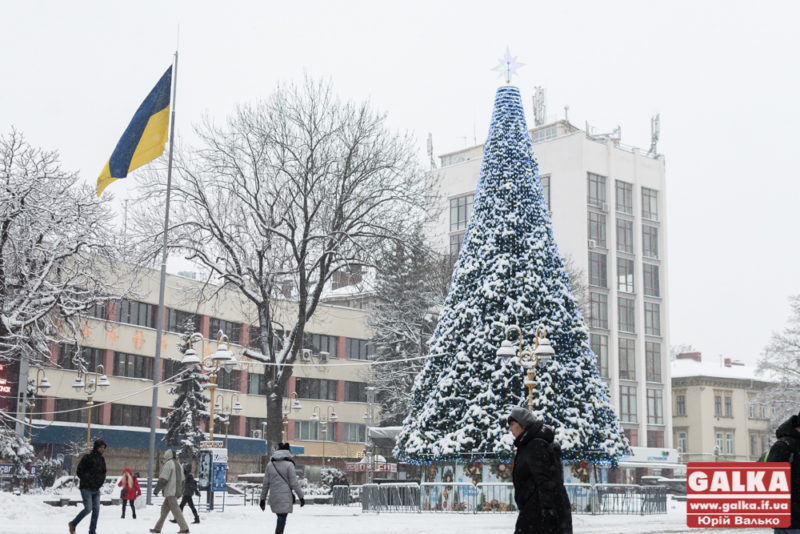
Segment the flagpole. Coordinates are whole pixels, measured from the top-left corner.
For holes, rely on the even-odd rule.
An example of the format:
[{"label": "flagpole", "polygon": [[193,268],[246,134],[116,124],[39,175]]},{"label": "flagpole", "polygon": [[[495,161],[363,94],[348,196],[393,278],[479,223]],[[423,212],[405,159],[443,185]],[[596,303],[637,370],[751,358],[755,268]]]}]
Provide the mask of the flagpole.
[{"label": "flagpole", "polygon": [[160,380],[160,361],[163,331],[166,276],[167,252],[170,205],[171,179],[172,171],[174,137],[176,97],[178,64],[178,50],[175,54],[172,82],[173,80],[171,107],[168,166],[166,200],[162,246],[162,256],[160,277],[159,300],[157,319],[157,326],[156,345],[154,362],[153,381],[154,385],[152,397],[148,467],[148,480],[146,500],[148,505],[152,505],[152,497],[155,451],[156,423],[158,412],[158,384]]}]

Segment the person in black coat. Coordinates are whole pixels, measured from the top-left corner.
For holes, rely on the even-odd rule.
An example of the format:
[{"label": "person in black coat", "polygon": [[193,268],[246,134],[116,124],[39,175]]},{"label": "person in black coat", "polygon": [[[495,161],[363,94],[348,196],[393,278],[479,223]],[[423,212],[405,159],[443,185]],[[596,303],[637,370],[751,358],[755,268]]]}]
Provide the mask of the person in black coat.
[{"label": "person in black coat", "polygon": [[100,490],[106,479],[106,466],[103,454],[107,445],[103,440],[96,440],[91,452],[83,456],[77,467],[76,473],[80,482],[79,487],[84,507],[68,525],[70,534],[75,534],[75,528],[86,515],[91,514],[89,534],[96,534],[96,527],[99,515],[100,505]]},{"label": "person in black coat", "polygon": [[789,462],[791,466],[791,523],[788,529],[775,529],[774,533],[784,533],[789,534],[800,533],[800,414],[791,417],[777,428],[776,433],[777,440],[772,446],[767,457],[768,462]]},{"label": "person in black coat", "polygon": [[[181,502],[179,506],[182,512],[186,504],[188,504],[194,516],[193,524],[199,524],[200,522],[199,515],[193,502],[193,496],[200,496],[197,483],[191,472],[191,465],[187,464],[183,466],[184,474],[184,489]],[[170,519],[170,522],[176,523],[176,519]]]},{"label": "person in black coat", "polygon": [[515,406],[508,418],[509,429],[515,439],[516,452],[512,474],[516,503],[520,513],[515,527],[515,534],[572,534],[571,508],[563,481],[563,469],[560,458],[560,447],[554,440],[554,431],[537,419],[526,409]]}]

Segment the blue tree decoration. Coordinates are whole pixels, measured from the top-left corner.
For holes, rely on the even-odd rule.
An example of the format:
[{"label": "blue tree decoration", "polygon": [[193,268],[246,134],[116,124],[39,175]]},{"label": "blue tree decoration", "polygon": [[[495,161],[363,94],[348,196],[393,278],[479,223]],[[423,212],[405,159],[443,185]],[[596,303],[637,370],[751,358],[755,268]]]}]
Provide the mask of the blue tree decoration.
[{"label": "blue tree decoration", "polygon": [[533,403],[535,414],[555,429],[566,462],[586,461],[615,467],[621,456],[630,452],[589,344],[588,332],[573,295],[554,237],[517,87],[507,86],[498,89],[472,212],[442,314],[430,344],[430,356],[414,384],[412,405],[397,441],[395,456],[407,462],[469,461],[484,458],[511,459],[514,441],[507,429],[506,418],[512,406],[527,406],[527,393],[518,356],[503,362],[496,357],[507,324],[520,326],[524,345],[533,346],[537,325],[543,325],[557,355],[545,367],[537,369]]}]

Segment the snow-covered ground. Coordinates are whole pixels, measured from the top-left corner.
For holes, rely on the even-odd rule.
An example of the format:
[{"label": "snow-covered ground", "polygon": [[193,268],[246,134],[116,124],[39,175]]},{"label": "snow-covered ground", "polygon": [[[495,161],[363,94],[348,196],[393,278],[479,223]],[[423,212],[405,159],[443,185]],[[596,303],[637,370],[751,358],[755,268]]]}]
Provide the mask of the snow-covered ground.
[{"label": "snow-covered ground", "polygon": [[[513,533],[515,514],[362,513],[359,507],[336,507],[325,505],[308,505],[303,508],[296,507],[287,524],[286,534],[320,532],[328,534],[408,534],[429,533],[434,534]],[[574,516],[575,533],[610,534],[691,533],[722,534],[763,534],[770,531],[762,529],[688,529],[685,520],[685,506],[680,503],[672,503],[668,515],[652,516]],[[53,496],[31,495],[16,496],[2,491],[0,495],[0,515],[3,519],[0,531],[4,534],[33,534],[68,533],[67,524],[80,509],[74,506],[59,508],[44,504],[43,500]],[[273,531],[275,516],[255,506],[229,506],[224,513],[201,513],[200,525],[190,524],[191,532],[196,534],[230,532],[234,527],[237,532],[268,533]],[[139,511],[135,521],[129,517],[121,519],[120,507],[102,506],[97,531],[101,534],[140,534],[152,528],[158,516],[158,506],[151,506]],[[87,534],[90,518],[88,515],[77,528],[78,534]],[[177,525],[167,522],[162,531],[166,534],[177,532]],[[187,519],[191,520],[191,512],[186,508]]]}]

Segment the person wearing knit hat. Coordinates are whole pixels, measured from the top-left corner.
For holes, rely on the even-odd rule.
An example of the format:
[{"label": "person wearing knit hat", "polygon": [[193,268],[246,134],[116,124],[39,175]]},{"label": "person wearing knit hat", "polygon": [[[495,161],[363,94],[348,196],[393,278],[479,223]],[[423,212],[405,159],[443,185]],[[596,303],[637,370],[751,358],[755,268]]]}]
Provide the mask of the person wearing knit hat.
[{"label": "person wearing knit hat", "polygon": [[777,440],[771,447],[766,460],[770,462],[789,462],[791,466],[791,523],[788,529],[775,529],[774,534],[800,534],[800,414],[793,415],[779,426],[776,431]]},{"label": "person wearing knit hat", "polygon": [[563,469],[560,458],[560,446],[554,439],[554,431],[523,407],[513,407],[507,418],[508,427],[514,438],[516,452],[513,463],[512,478],[514,486],[514,496],[519,512],[514,534],[572,534],[571,507],[563,481]]}]

